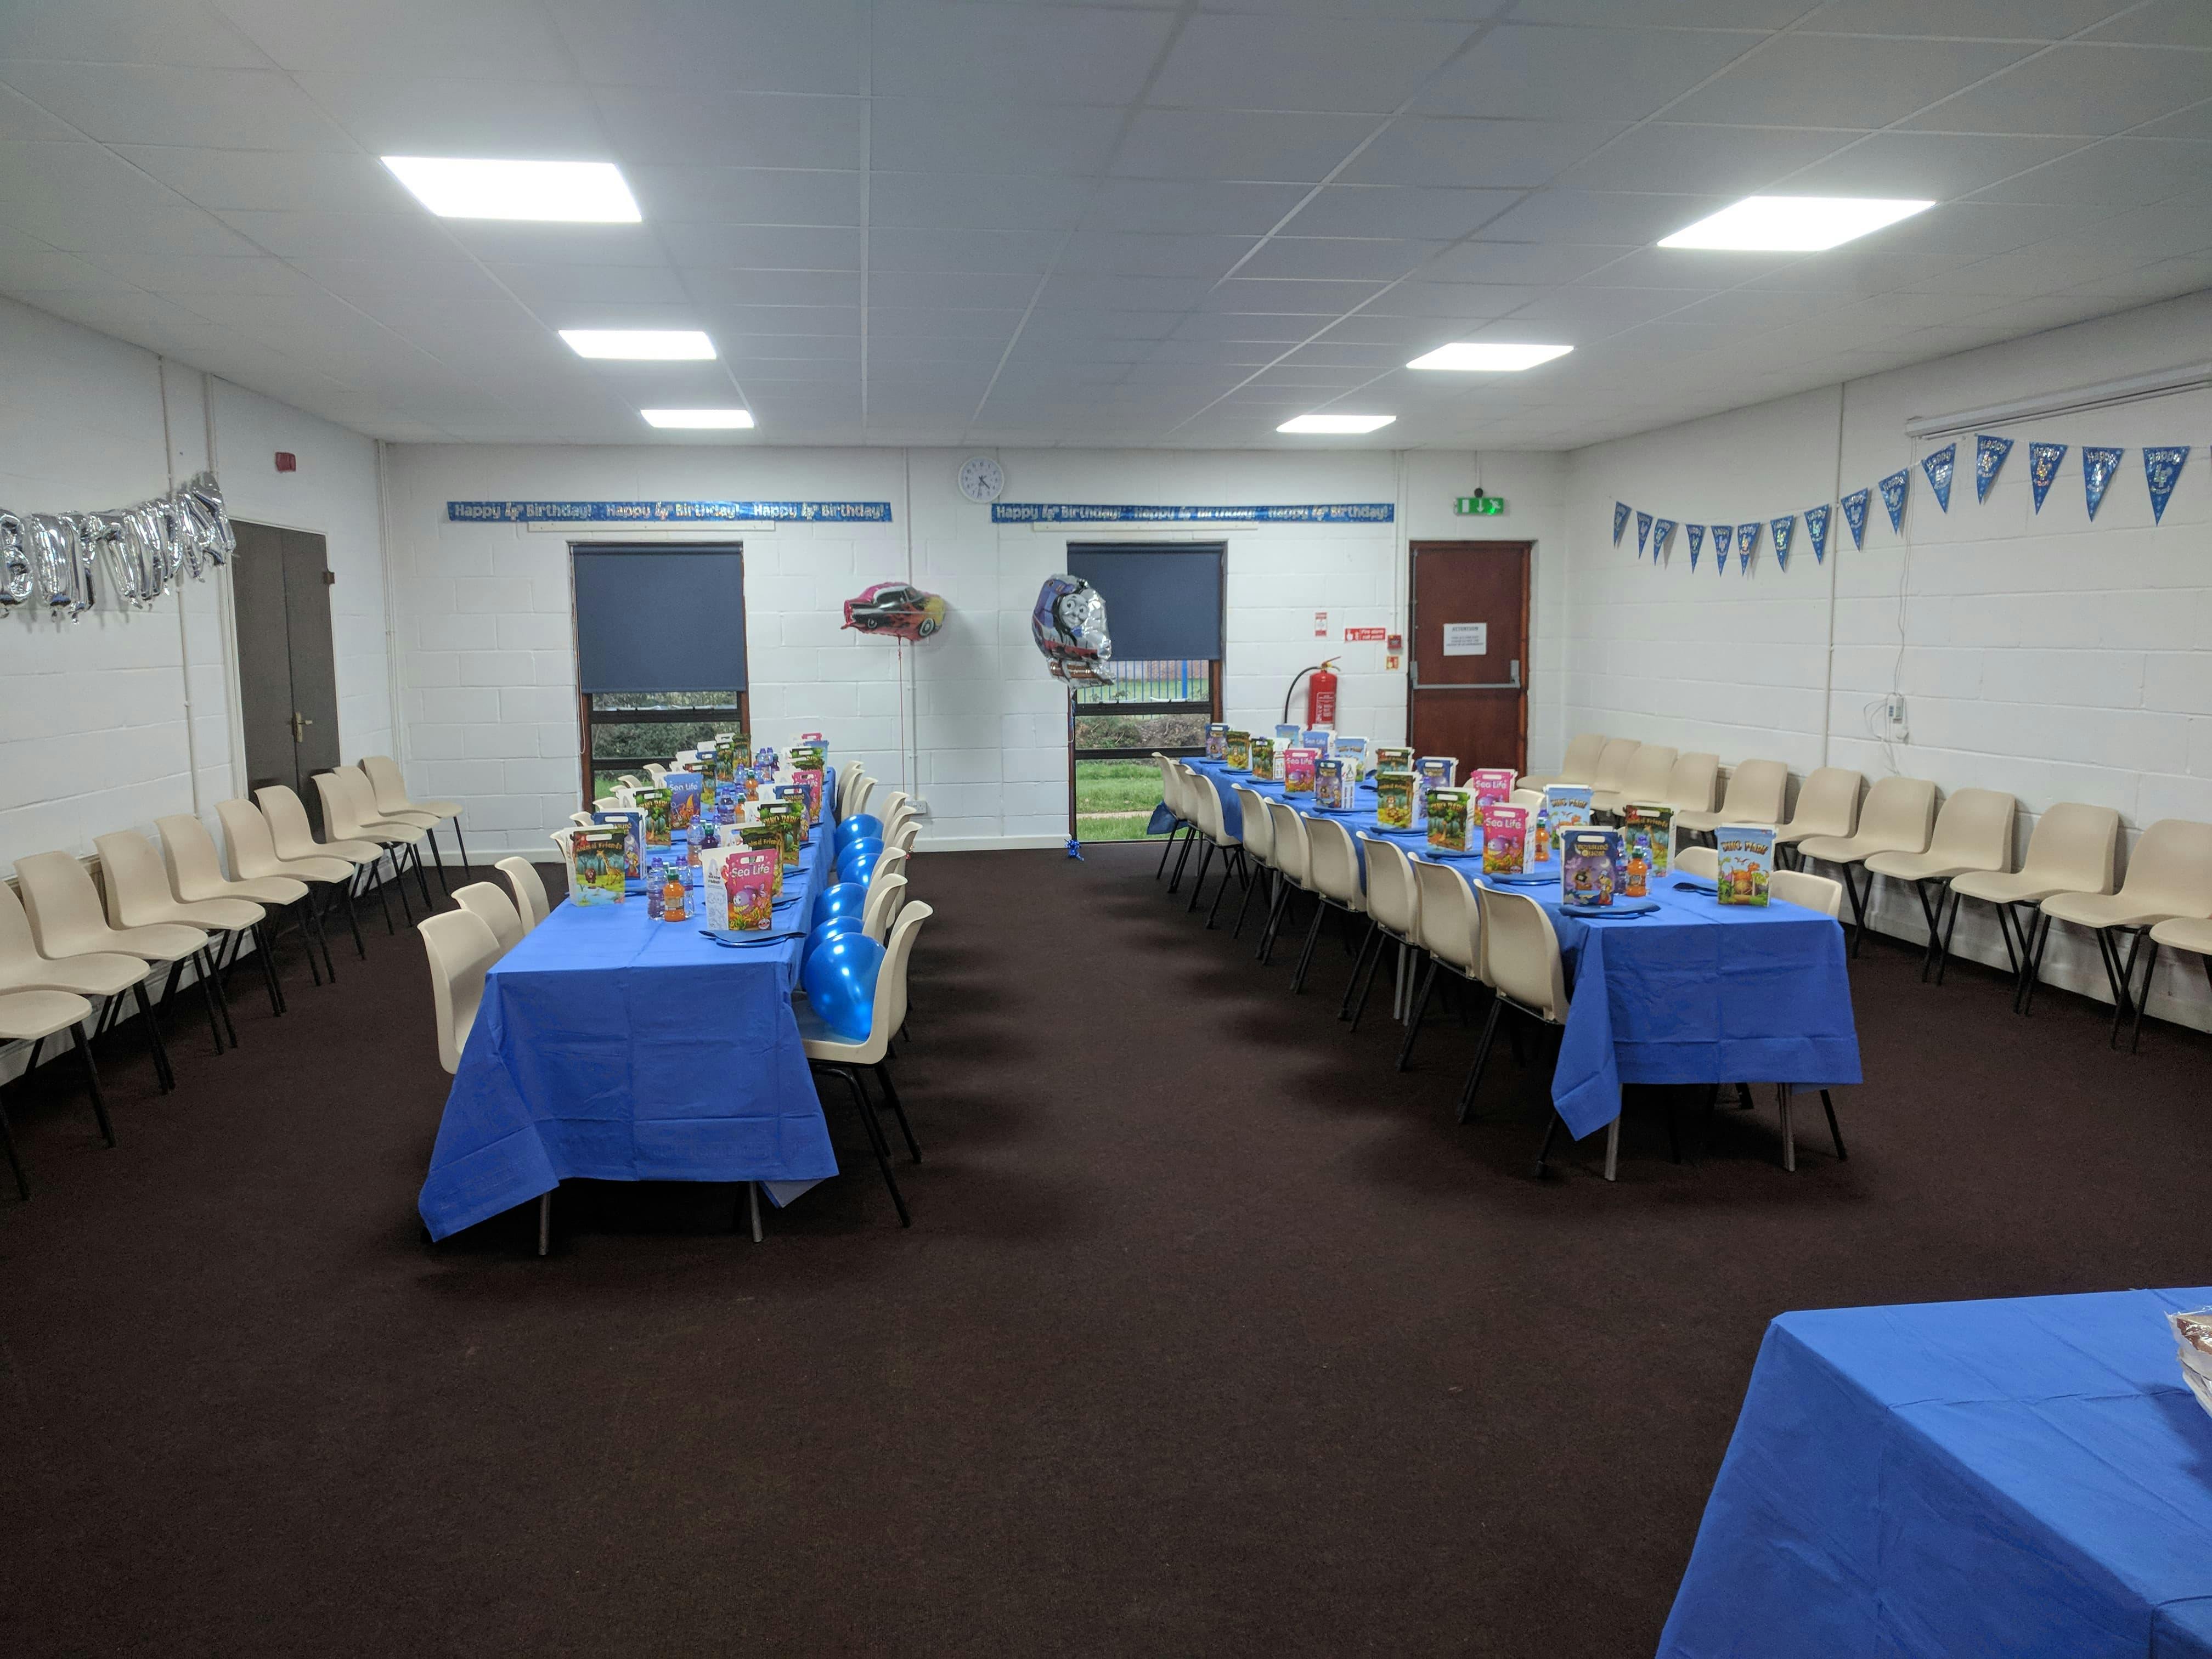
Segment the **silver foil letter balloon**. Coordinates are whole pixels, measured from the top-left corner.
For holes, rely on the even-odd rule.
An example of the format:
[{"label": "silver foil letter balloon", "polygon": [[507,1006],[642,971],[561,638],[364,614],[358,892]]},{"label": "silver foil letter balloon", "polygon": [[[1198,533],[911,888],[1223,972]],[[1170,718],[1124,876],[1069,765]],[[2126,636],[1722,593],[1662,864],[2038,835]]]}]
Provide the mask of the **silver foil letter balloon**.
[{"label": "silver foil letter balloon", "polygon": [[91,555],[80,546],[76,520],[67,514],[34,514],[27,520],[38,590],[51,614],[67,615],[73,622],[92,606],[94,597]]},{"label": "silver foil letter balloon", "polygon": [[15,514],[0,510],[0,608],[10,610],[27,602],[35,591],[36,579],[25,538],[25,526]]}]

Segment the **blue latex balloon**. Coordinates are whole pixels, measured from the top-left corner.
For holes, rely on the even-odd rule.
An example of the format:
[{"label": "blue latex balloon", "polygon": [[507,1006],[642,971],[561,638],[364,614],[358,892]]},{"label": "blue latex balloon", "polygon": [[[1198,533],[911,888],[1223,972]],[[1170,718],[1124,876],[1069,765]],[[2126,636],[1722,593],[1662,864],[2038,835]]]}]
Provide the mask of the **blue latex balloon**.
[{"label": "blue latex balloon", "polygon": [[801,965],[801,981],[803,985],[805,963],[811,961],[818,950],[832,938],[862,932],[860,918],[841,916],[833,918],[813,929],[802,945]]},{"label": "blue latex balloon", "polygon": [[838,823],[835,832],[834,843],[841,851],[854,842],[872,837],[880,839],[884,834],[884,826],[880,819],[871,814],[858,814],[844,819]]},{"label": "blue latex balloon", "polygon": [[825,888],[817,898],[812,922],[817,926],[836,916],[848,915],[857,923],[864,913],[868,889],[862,884],[840,882]]},{"label": "blue latex balloon", "polygon": [[864,845],[849,852],[841,860],[838,868],[839,883],[851,883],[866,885],[871,883],[880,852],[879,847]]},{"label": "blue latex balloon", "polygon": [[811,1008],[835,1036],[848,1042],[863,1042],[870,1035],[878,973],[884,955],[884,947],[861,933],[836,934],[828,939],[802,966],[801,981]]}]

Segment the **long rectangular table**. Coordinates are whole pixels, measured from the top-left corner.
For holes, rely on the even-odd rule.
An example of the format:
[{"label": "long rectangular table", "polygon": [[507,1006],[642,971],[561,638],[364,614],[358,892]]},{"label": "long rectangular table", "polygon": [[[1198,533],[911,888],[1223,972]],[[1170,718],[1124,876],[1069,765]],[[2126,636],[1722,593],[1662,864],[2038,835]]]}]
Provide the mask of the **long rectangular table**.
[{"label": "long rectangular table", "polygon": [[1658,1651],[1666,1659],[1989,1655],[2014,1659],[2203,1659],[2212,1655],[2212,1422],[2185,1388],[2165,1313],[2212,1304],[2212,1287],[1790,1313],[1771,1323]]},{"label": "long rectangular table", "polygon": [[[732,949],[702,936],[703,921],[669,923],[650,920],[642,893],[617,906],[559,905],[492,968],[445,1108],[418,1209],[436,1239],[550,1192],[563,1179],[758,1182],[778,1204],[838,1170],[791,1004],[803,937]],[[834,877],[827,821],[812,833],[784,888],[793,904],[775,913],[775,930],[805,930],[817,891]]]},{"label": "long rectangular table", "polygon": [[[1564,913],[1559,885],[1497,884],[1535,899],[1547,910],[1559,943],[1571,1006],[1553,1085],[1554,1106],[1577,1139],[1618,1118],[1622,1084],[1776,1082],[1811,1088],[1859,1083],[1862,1076],[1842,928],[1824,914],[1776,900],[1765,907],[1722,906],[1713,896],[1676,890],[1670,878],[1652,884],[1656,912],[1589,920]],[[1233,789],[1240,785],[1273,802],[1285,799],[1279,784],[1260,784],[1214,762],[1194,761],[1223,798],[1224,830],[1241,835],[1242,812]],[[1364,787],[1356,812],[1328,814],[1354,834],[1382,835],[1426,858],[1425,832],[1379,830],[1374,820],[1372,788]],[[1449,860],[1474,884],[1486,884],[1478,858]],[[1310,797],[1291,803],[1309,812]]]}]

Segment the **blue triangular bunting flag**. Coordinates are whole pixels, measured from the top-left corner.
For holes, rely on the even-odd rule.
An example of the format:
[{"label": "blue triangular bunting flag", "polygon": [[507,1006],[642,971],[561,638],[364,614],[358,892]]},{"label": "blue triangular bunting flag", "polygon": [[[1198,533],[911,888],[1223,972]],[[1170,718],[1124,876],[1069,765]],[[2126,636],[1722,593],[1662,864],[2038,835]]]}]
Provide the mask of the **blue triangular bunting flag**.
[{"label": "blue triangular bunting flag", "polygon": [[1726,524],[1717,524],[1711,526],[1712,542],[1719,574],[1724,574],[1728,563],[1728,556],[1732,546],[1735,527]]},{"label": "blue triangular bunting flag", "polygon": [[1756,521],[1737,526],[1736,536],[1738,570],[1747,570],[1762,526]]},{"label": "blue triangular bunting flag", "polygon": [[1788,556],[1794,534],[1796,514],[1790,514],[1771,521],[1771,542],[1778,568],[1786,570]]},{"label": "blue triangular bunting flag", "polygon": [[1893,533],[1901,532],[1901,521],[1909,482],[1909,470],[1901,470],[1878,481],[1877,487],[1893,527]]},{"label": "blue triangular bunting flag", "polygon": [[1686,530],[1689,550],[1691,570],[1695,573],[1706,532],[1704,526],[1693,523],[1686,526]]},{"label": "blue triangular bunting flag", "polygon": [[1613,540],[1614,545],[1619,545],[1632,510],[1626,503],[1616,501],[1613,509]]},{"label": "blue triangular bunting flag", "polygon": [[2012,438],[1978,434],[1976,440],[1975,473],[1978,502],[1984,501],[2014,445]]},{"label": "blue triangular bunting flag", "polygon": [[1947,514],[1955,462],[1956,446],[1954,442],[1923,458],[1922,466],[1942,510]]},{"label": "blue triangular bunting flag", "polygon": [[2086,506],[2089,519],[2093,521],[2112,479],[2117,471],[2124,453],[2124,448],[2083,446],[2081,453]]},{"label": "blue triangular bunting flag", "polygon": [[1638,511],[1635,516],[1638,531],[1638,552],[1640,559],[1645,550],[1653,522],[1653,515],[1647,512]]},{"label": "blue triangular bunting flag", "polygon": [[1832,509],[1830,505],[1825,503],[1805,510],[1803,515],[1809,540],[1815,554],[1816,563],[1824,562],[1826,544],[1831,523]]},{"label": "blue triangular bunting flag", "polygon": [[2069,447],[2065,444],[2038,441],[2029,444],[2029,460],[2034,510],[2039,514]]},{"label": "blue triangular bunting flag", "polygon": [[1844,497],[1841,502],[1841,509],[1851,534],[1855,548],[1862,548],[1871,496],[1870,489],[1863,488]]},{"label": "blue triangular bunting flag", "polygon": [[1676,527],[1676,521],[1662,518],[1654,521],[1650,553],[1656,563],[1662,559],[1668,541]]},{"label": "blue triangular bunting flag", "polygon": [[2190,452],[2186,446],[2146,447],[2142,453],[2147,482],[2154,510],[2154,523],[2161,522],[2164,509],[2177,483]]}]

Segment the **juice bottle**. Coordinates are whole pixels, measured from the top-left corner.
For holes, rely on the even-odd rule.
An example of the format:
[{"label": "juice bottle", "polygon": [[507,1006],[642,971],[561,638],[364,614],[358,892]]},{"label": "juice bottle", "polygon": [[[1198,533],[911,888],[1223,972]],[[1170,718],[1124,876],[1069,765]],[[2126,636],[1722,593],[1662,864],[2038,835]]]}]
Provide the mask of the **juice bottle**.
[{"label": "juice bottle", "polygon": [[1529,858],[1532,864],[1543,865],[1550,862],[1551,845],[1551,834],[1547,808],[1540,805],[1533,831]]},{"label": "juice bottle", "polygon": [[669,922],[686,921],[686,886],[679,872],[672,871],[662,890],[661,908],[663,919]]},{"label": "juice bottle", "polygon": [[1649,870],[1645,838],[1638,836],[1632,845],[1625,872],[1625,895],[1631,897],[1646,896]]}]

